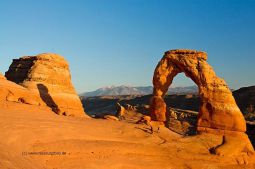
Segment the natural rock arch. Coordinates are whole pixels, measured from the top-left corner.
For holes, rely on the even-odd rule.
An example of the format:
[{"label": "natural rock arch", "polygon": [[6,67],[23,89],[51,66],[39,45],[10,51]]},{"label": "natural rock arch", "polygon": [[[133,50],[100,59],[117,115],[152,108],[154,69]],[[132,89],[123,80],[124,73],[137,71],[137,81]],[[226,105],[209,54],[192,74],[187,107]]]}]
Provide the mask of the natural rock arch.
[{"label": "natural rock arch", "polygon": [[[204,52],[192,50],[171,50],[166,52],[161,60],[158,64],[155,70],[153,80],[154,89],[153,92],[153,96],[151,100],[151,116],[152,120],[162,122],[166,121],[166,105],[163,99],[175,76],[179,73],[185,73],[185,75],[193,80],[199,88],[200,104],[197,126],[197,130],[201,133],[206,132],[223,135],[223,142],[230,142],[234,144],[239,144],[239,148],[235,153],[246,152],[254,152],[253,148],[247,136],[244,132],[246,131],[246,122],[232,95],[232,93],[223,79],[217,77],[211,66],[206,62],[207,58],[207,54]],[[219,146],[216,153],[219,154],[231,154],[233,150],[229,151],[229,146]],[[240,146],[240,139],[246,144]],[[232,141],[234,137],[236,141]]]}]

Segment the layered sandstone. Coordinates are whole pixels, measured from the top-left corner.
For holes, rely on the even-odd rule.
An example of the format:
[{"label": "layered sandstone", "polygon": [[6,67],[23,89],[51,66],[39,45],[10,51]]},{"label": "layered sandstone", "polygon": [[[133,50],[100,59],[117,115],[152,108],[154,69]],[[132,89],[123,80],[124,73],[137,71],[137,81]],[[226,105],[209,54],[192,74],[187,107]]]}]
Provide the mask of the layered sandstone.
[{"label": "layered sandstone", "polygon": [[[185,73],[185,75],[193,80],[197,85],[199,89],[200,105],[197,126],[198,132],[208,132],[225,135],[223,142],[230,143],[235,143],[241,140],[245,141],[245,146],[241,147],[239,151],[253,152],[253,149],[248,138],[244,132],[246,131],[246,125],[245,120],[233,97],[231,92],[225,81],[217,76],[211,66],[206,62],[207,58],[207,53],[193,50],[171,50],[166,53],[158,64],[155,70],[153,80],[154,89],[151,101],[151,115],[153,120],[162,121],[162,122],[166,120],[165,113],[166,115],[166,106],[163,98],[172,82],[173,78],[179,73]],[[217,150],[217,154],[224,154],[229,147],[221,146]],[[237,137],[237,141],[230,141],[229,136],[231,139],[233,135]]]},{"label": "layered sandstone", "polygon": [[61,56],[56,54],[50,53],[45,53],[35,56],[25,56],[18,59],[14,59],[9,69],[5,75],[7,79],[16,83],[38,94],[43,102],[52,109],[55,113],[70,116],[85,116],[85,114],[80,100],[72,84],[71,79],[68,62]]}]

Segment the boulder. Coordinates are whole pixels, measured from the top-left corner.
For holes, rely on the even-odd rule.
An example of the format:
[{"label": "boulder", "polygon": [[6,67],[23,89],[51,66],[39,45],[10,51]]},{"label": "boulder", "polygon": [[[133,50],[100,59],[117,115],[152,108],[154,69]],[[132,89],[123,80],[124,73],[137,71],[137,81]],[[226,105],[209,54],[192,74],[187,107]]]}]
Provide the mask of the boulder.
[{"label": "boulder", "polygon": [[25,56],[18,59],[14,59],[9,69],[5,74],[7,79],[16,83],[38,94],[43,102],[55,112],[55,113],[63,115],[72,116],[86,116],[83,107],[79,98],[72,84],[71,80],[71,76],[68,63],[62,56],[56,54],[50,53],[45,53],[35,56]]},{"label": "boulder", "polygon": [[135,106],[133,106],[129,104],[125,104],[125,107],[124,108],[128,111],[137,111],[137,107]]},{"label": "boulder", "polygon": [[137,124],[145,124],[149,126],[150,126],[151,121],[151,117],[149,116],[147,116],[145,115],[141,117],[136,123]]},{"label": "boulder", "polygon": [[115,117],[117,116],[109,115],[104,115],[103,118],[104,119],[116,121],[119,121],[119,118]]}]

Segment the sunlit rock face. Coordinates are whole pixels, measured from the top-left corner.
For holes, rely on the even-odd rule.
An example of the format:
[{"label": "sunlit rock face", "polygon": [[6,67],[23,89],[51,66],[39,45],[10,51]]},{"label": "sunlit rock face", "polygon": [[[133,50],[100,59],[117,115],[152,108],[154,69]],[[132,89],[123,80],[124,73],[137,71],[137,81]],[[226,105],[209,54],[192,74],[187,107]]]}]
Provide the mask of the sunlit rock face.
[{"label": "sunlit rock face", "polygon": [[2,106],[8,106],[8,101],[12,102],[29,104],[30,105],[45,106],[40,97],[37,93],[30,90],[6,79],[3,75],[0,75],[0,110]]},{"label": "sunlit rock face", "polygon": [[38,93],[43,102],[48,106],[52,108],[55,113],[70,116],[86,116],[83,109],[81,102],[72,84],[71,79],[68,62],[61,56],[56,54],[50,53],[45,53],[35,56],[25,56],[18,59],[14,59],[9,69],[5,75],[7,79],[16,83],[28,89]]},{"label": "sunlit rock face", "polygon": [[[207,54],[204,52],[192,50],[171,50],[166,52],[161,60],[158,64],[155,70],[153,80],[154,89],[153,92],[153,96],[151,100],[151,116],[153,120],[165,122],[166,107],[163,98],[172,82],[173,78],[179,73],[184,72],[186,76],[190,78],[195,82],[199,89],[200,105],[197,126],[198,132],[210,132],[220,134],[241,135],[240,138],[249,145],[249,149],[253,152],[253,148],[251,148],[249,140],[245,134],[246,128],[245,120],[232,95],[232,93],[224,80],[218,77],[211,66],[207,62]],[[224,141],[231,142],[228,138]]]}]

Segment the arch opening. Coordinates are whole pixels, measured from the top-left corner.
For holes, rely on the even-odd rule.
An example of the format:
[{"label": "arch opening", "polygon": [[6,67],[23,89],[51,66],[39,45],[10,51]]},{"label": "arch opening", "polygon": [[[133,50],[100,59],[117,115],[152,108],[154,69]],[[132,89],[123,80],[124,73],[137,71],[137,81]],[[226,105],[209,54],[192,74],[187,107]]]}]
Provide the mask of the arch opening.
[{"label": "arch opening", "polygon": [[172,82],[169,87],[167,93],[164,97],[164,100],[167,106],[166,117],[166,121],[165,123],[166,127],[173,131],[182,135],[195,135],[196,133],[197,123],[197,119],[199,108],[199,96],[198,89],[197,85],[193,82],[193,80],[188,77],[182,72],[181,72],[174,77]]}]

